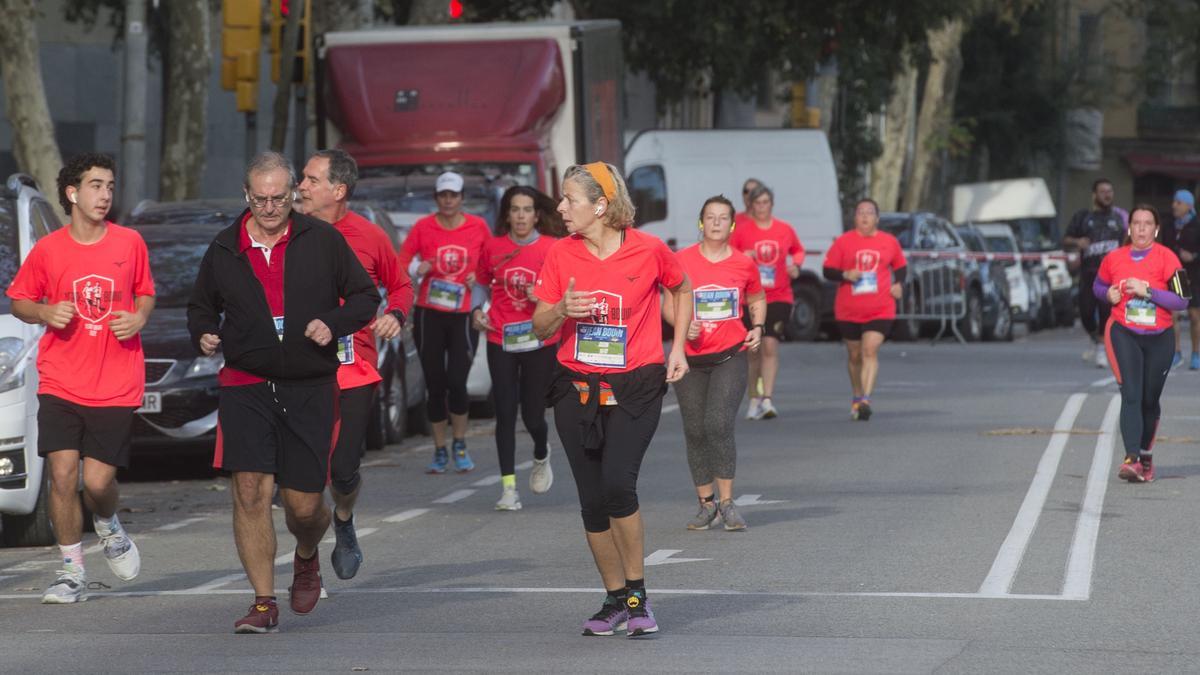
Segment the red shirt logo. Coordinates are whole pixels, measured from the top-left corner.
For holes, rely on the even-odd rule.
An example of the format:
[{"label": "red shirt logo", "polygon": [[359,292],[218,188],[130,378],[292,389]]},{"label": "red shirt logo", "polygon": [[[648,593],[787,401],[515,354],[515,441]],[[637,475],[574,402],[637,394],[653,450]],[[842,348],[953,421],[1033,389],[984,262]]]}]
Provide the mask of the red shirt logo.
[{"label": "red shirt logo", "polygon": [[867,249],[856,251],[856,266],[859,271],[869,272],[877,270],[881,257],[879,251]]},{"label": "red shirt logo", "polygon": [[437,269],[440,274],[449,276],[458,274],[464,270],[467,264],[468,253],[465,247],[457,245],[446,245],[438,248],[436,257],[437,259]]},{"label": "red shirt logo", "polygon": [[770,265],[775,263],[779,254],[779,246],[778,242],[771,240],[762,240],[755,243],[754,250],[757,261],[761,263]]},{"label": "red shirt logo", "polygon": [[73,286],[74,303],[77,311],[81,317],[92,322],[98,322],[109,315],[113,298],[114,280],[97,275],[89,275],[74,281]]},{"label": "red shirt logo", "polygon": [[504,276],[504,289],[509,298],[516,302],[522,302],[528,300],[528,290],[532,285],[536,276],[532,270],[522,267],[513,267],[505,271]]}]

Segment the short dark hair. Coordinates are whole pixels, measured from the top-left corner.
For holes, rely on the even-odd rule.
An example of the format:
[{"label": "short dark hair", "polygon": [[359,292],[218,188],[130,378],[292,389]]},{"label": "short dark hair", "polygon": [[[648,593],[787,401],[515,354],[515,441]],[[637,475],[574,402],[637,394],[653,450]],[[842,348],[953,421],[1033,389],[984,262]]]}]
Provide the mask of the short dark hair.
[{"label": "short dark hair", "polygon": [[752,185],[756,187],[764,184],[759,179],[753,178],[749,178],[744,181],[742,191],[743,195],[747,194],[753,190],[753,187],[748,187]]},{"label": "short dark hair", "polygon": [[92,168],[106,169],[116,174],[115,161],[111,156],[99,153],[86,153],[72,157],[64,164],[57,177],[57,186],[59,202],[67,215],[71,215],[73,203],[66,196],[66,187],[71,186],[80,188],[84,174]]},{"label": "short dark hair", "polygon": [[769,187],[761,183],[756,188],[752,189],[749,195],[751,204],[764,194],[769,195],[772,204],[774,204],[774,193]]},{"label": "short dark hair", "polygon": [[353,195],[358,177],[358,171],[357,164],[353,157],[343,150],[335,149],[320,150],[314,153],[314,157],[326,158],[329,162],[327,179],[332,185],[343,184],[347,186],[347,200]]},{"label": "short dark hair", "polygon": [[1095,193],[1099,186],[1103,184],[1106,184],[1113,188],[1114,185],[1110,179],[1102,177],[1095,180],[1092,185],[1092,192]]},{"label": "short dark hair", "polygon": [[870,198],[860,198],[855,204],[855,212],[857,209],[857,207],[865,203],[871,204],[874,208],[877,217],[880,213],[880,209],[878,203],[874,199]]},{"label": "short dark hair", "polygon": [[703,218],[703,214],[708,205],[715,203],[724,205],[729,209],[731,219],[736,216],[736,209],[732,202],[722,194],[720,194],[707,198],[701,207],[699,217],[702,222]]},{"label": "short dark hair", "polygon": [[1160,216],[1156,207],[1147,203],[1139,203],[1129,210],[1128,219],[1128,223],[1122,245],[1126,245],[1130,244],[1132,240],[1131,235],[1131,227],[1134,214],[1139,211],[1144,211],[1148,212],[1152,215],[1156,229],[1161,227]]},{"label": "short dark hair", "polygon": [[541,234],[554,237],[563,237],[567,232],[560,216],[555,209],[556,204],[553,199],[536,189],[528,186],[518,185],[509,188],[503,193],[493,229],[496,235],[505,235],[511,231],[511,225],[508,220],[508,214],[513,198],[517,196],[525,196],[532,199],[537,217],[535,228]]}]

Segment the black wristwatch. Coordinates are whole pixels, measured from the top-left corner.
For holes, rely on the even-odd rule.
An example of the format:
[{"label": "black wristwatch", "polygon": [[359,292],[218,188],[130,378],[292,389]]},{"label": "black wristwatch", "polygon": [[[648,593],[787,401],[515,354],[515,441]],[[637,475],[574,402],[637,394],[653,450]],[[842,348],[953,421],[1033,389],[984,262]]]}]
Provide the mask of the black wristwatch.
[{"label": "black wristwatch", "polygon": [[765,332],[765,324],[752,324],[751,329],[757,328]]},{"label": "black wristwatch", "polygon": [[401,326],[405,326],[406,317],[403,311],[398,309],[396,309],[389,312],[393,317],[397,319]]}]

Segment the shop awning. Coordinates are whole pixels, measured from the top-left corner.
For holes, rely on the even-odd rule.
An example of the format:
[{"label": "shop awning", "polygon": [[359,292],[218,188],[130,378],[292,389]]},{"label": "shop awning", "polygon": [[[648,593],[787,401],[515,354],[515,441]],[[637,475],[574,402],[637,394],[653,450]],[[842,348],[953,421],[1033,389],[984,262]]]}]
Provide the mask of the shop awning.
[{"label": "shop awning", "polygon": [[1180,179],[1191,180],[1200,179],[1200,154],[1181,154],[1175,155],[1140,153],[1129,153],[1123,156],[1135,176],[1142,176],[1148,174],[1159,174]]}]

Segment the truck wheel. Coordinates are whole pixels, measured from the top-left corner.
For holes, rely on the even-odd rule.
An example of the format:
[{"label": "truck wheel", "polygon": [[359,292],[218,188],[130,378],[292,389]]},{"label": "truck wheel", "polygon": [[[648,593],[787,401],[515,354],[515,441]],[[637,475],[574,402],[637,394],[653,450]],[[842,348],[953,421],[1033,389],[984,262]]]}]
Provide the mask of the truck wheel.
[{"label": "truck wheel", "polygon": [[6,547],[22,547],[45,546],[53,544],[55,540],[49,517],[48,506],[49,480],[48,475],[44,475],[41,488],[33,512],[27,515],[3,515],[0,519],[0,542]]},{"label": "truck wheel", "polygon": [[795,290],[795,297],[791,314],[785,329],[786,338],[792,341],[814,341],[819,337],[820,321],[820,300],[817,290],[809,286],[801,286]]}]

